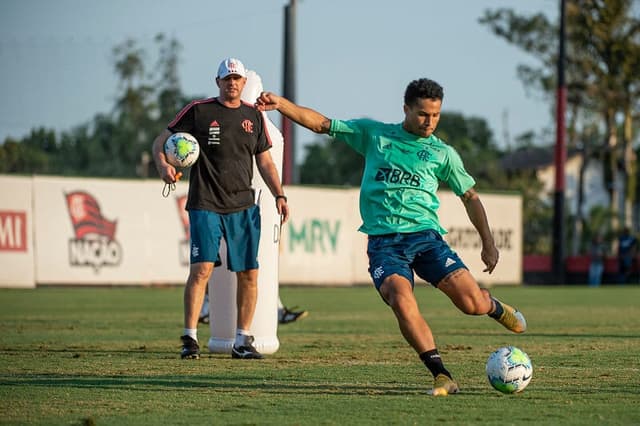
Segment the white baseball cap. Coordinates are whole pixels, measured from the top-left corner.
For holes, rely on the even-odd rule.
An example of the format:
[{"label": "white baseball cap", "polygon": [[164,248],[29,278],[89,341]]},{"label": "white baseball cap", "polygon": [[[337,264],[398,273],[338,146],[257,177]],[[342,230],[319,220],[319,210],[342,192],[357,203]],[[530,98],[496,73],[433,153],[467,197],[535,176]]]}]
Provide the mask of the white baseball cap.
[{"label": "white baseball cap", "polygon": [[246,78],[246,70],[244,66],[241,61],[235,58],[227,58],[220,63],[218,70],[217,77],[223,79],[232,74],[235,74]]}]

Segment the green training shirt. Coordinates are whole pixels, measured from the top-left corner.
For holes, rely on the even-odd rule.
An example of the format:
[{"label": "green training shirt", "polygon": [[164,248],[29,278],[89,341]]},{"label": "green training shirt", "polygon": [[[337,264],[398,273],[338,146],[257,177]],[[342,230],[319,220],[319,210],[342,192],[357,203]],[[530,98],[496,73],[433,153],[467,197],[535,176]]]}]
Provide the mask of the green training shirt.
[{"label": "green training shirt", "polygon": [[460,157],[453,147],[446,144],[433,134],[427,138],[420,137],[404,130],[401,124],[388,124],[366,119],[356,119],[347,121],[331,120],[329,135],[348,144],[365,158],[365,167],[361,184],[359,207],[363,223],[359,230],[369,235],[417,232],[429,229],[435,230],[442,234],[447,232],[440,224],[437,212],[440,202],[436,194],[440,181],[446,182],[456,195],[460,196],[475,185],[475,181],[466,171]]}]

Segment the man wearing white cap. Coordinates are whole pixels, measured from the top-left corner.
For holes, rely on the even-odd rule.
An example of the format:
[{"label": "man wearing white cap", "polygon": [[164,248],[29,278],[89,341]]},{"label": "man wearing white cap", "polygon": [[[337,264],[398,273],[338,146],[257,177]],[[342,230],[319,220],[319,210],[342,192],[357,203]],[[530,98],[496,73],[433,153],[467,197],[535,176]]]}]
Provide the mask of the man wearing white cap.
[{"label": "man wearing white cap", "polygon": [[164,142],[172,133],[185,132],[192,134],[198,141],[201,154],[190,170],[188,199],[186,205],[189,215],[191,242],[190,271],[184,292],[184,329],[181,354],[182,359],[198,359],[200,354],[197,336],[198,319],[208,281],[212,273],[222,238],[227,242],[227,268],[237,273],[237,332],[232,351],[232,358],[259,359],[263,357],[253,346],[254,339],[249,333],[257,302],[258,246],[260,235],[260,214],[251,185],[253,172],[253,158],[264,181],[275,198],[276,207],[284,222],[288,219],[289,210],[276,167],[269,151],[271,144],[262,115],[254,106],[243,102],[240,98],[246,83],[246,70],[242,62],[234,58],[228,58],[220,63],[216,79],[220,96],[191,102],[183,108],[153,142],[153,156],[160,176],[165,183],[173,183],[177,180],[175,168],[167,162],[163,149]]}]

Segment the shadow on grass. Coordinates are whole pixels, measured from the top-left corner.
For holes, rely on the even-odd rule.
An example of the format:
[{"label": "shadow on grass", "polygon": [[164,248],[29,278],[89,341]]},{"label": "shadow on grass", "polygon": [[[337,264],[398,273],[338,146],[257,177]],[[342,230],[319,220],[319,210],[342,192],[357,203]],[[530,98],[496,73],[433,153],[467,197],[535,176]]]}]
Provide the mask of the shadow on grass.
[{"label": "shadow on grass", "polygon": [[[426,382],[424,386],[414,386],[399,382],[357,383],[352,384],[341,382],[332,383],[328,382],[320,383],[316,381],[293,379],[289,377],[281,379],[266,379],[262,377],[244,375],[240,377],[218,377],[211,375],[192,375],[188,376],[164,375],[145,377],[133,375],[103,376],[81,375],[70,376],[53,373],[44,374],[21,374],[19,378],[12,376],[0,375],[0,388],[39,387],[116,390],[120,391],[153,392],[183,391],[187,389],[214,392],[236,392],[245,394],[250,391],[254,396],[260,393],[272,395],[365,395],[392,396],[425,395],[429,387]],[[625,387],[603,386],[577,389],[568,392],[566,388],[543,390],[547,394],[556,392],[564,394],[589,395],[640,394],[640,384]],[[456,396],[466,396],[487,395],[486,388],[469,386]]]},{"label": "shadow on grass", "polygon": [[294,394],[379,395],[394,395],[425,394],[428,389],[426,385],[422,387],[409,386],[401,383],[376,383],[356,384],[334,383],[318,383],[288,378],[284,379],[267,379],[263,377],[245,376],[235,378],[200,375],[181,376],[167,375],[144,377],[132,375],[112,376],[93,376],[89,375],[77,376],[61,375],[53,373],[44,374],[22,374],[20,378],[10,377],[0,375],[0,389],[7,387],[45,387],[113,390],[159,392],[193,390],[199,389],[214,392],[237,392],[241,393],[252,392],[288,395]]},{"label": "shadow on grass", "polygon": [[[570,338],[599,339],[640,339],[640,335],[632,334],[610,334],[588,333],[544,333],[527,331],[527,332],[521,335],[521,336],[529,338],[534,337],[557,338],[563,339]],[[469,332],[462,332],[458,331],[446,333],[452,335],[467,336],[476,337],[480,335],[487,336],[501,336],[510,335],[500,331],[499,332],[474,330]]]}]

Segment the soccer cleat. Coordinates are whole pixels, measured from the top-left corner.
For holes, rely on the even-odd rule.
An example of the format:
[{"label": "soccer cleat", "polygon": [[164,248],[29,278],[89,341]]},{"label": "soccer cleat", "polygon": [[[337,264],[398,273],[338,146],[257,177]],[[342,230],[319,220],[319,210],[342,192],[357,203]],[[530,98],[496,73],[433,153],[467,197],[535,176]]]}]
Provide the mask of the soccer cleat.
[{"label": "soccer cleat", "polygon": [[278,320],[279,324],[287,324],[295,321],[299,319],[302,319],[308,316],[308,311],[304,310],[300,311],[293,311],[298,307],[295,307],[290,310],[288,308],[284,307],[278,310]]},{"label": "soccer cleat", "polygon": [[201,313],[198,320],[199,323],[208,324],[209,322],[209,313],[207,312],[203,314]]},{"label": "soccer cleat", "polygon": [[234,344],[232,348],[232,358],[237,359],[262,359],[263,355],[258,352],[253,345],[254,340],[254,336],[245,336],[245,340],[243,346],[237,346]]},{"label": "soccer cleat", "polygon": [[446,396],[449,394],[454,394],[459,392],[458,386],[454,380],[444,374],[438,374],[434,380],[434,387],[428,393],[433,396]]},{"label": "soccer cleat", "polygon": [[526,330],[527,324],[524,316],[521,312],[514,308],[502,302],[500,302],[503,307],[503,312],[501,316],[496,320],[506,328],[515,333],[524,333]]},{"label": "soccer cleat", "polygon": [[181,338],[183,345],[182,344],[181,357],[183,359],[199,359],[200,355],[199,346],[196,340],[187,335],[183,335]]}]

